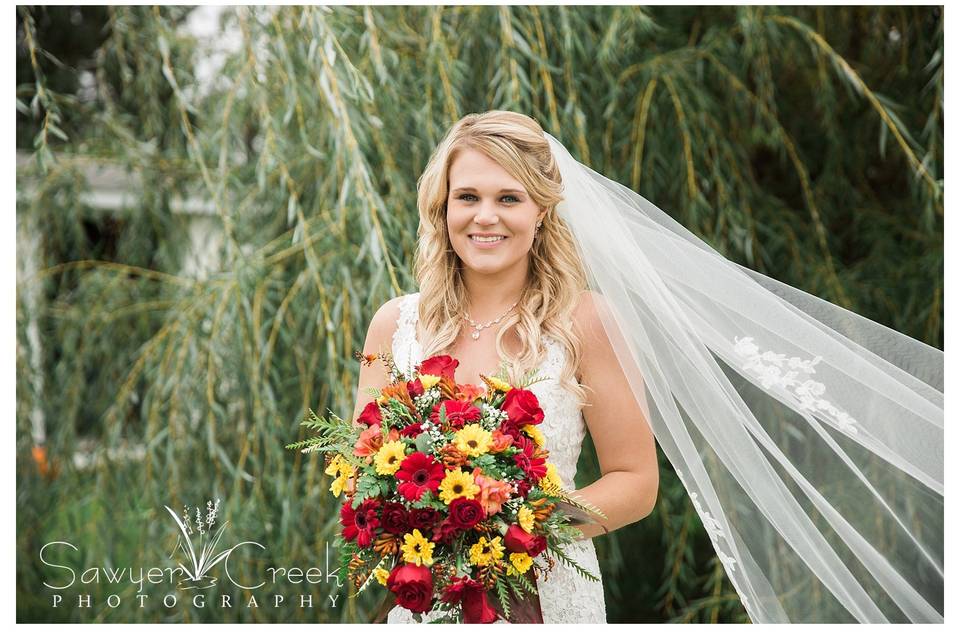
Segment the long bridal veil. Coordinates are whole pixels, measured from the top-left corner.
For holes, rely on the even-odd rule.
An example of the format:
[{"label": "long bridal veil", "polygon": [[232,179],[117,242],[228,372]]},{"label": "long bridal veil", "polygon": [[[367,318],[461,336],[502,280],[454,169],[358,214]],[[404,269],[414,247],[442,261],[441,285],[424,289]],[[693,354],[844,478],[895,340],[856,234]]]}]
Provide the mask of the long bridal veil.
[{"label": "long bridal veil", "polygon": [[577,162],[557,139],[546,133],[562,177],[565,195],[557,210],[574,236],[592,288],[600,296],[604,326],[657,440],[687,490],[729,578],[753,622],[943,622],[943,352],[826,301],[731,262],[643,197]]}]

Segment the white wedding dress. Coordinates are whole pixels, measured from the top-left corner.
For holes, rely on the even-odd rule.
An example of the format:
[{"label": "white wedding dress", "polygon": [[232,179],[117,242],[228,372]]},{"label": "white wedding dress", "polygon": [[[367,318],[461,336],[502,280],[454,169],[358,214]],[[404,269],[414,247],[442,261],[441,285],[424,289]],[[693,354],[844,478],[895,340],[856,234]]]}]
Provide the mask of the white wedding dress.
[{"label": "white wedding dress", "polygon": [[[545,438],[550,457],[566,487],[573,487],[577,463],[586,429],[582,413],[577,407],[575,398],[561,387],[558,380],[564,364],[565,352],[561,344],[550,336],[543,337],[546,356],[540,366],[540,374],[551,378],[534,383],[528,388],[538,396],[545,420],[539,426]],[[602,584],[582,577],[571,567],[557,560],[553,570],[537,579],[537,583],[544,623],[607,623]],[[416,338],[419,292],[404,296],[401,301],[398,325],[392,341],[392,351],[397,366],[408,373],[423,359],[422,349]],[[563,550],[590,574],[600,577],[600,571],[593,540],[587,539],[570,544]],[[414,623],[410,610],[397,606],[389,611],[387,623]],[[425,614],[424,621],[430,621],[431,615]]]}]

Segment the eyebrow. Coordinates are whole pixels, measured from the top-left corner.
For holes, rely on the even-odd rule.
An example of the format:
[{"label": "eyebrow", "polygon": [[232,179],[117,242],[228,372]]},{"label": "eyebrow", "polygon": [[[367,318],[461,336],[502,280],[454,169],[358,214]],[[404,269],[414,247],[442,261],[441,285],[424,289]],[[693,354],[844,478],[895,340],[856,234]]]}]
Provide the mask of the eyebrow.
[{"label": "eyebrow", "polygon": [[[502,189],[497,193],[512,193],[525,194],[526,192],[520,189]],[[475,187],[466,186],[468,187],[461,187],[453,189],[452,192],[469,191],[476,191]]]}]

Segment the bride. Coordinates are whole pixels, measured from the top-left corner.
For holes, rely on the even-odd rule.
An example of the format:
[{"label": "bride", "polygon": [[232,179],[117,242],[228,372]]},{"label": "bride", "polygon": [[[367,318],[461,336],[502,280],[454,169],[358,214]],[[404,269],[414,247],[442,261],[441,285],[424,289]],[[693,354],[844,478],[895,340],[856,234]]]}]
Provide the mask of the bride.
[{"label": "bride", "polygon": [[[390,300],[377,311],[367,332],[364,352],[392,351],[398,365],[408,370],[424,358],[444,352],[458,359],[457,381],[472,384],[504,363],[514,377],[534,367],[547,377],[531,386],[543,404],[546,444],[565,484],[572,488],[582,438],[589,427],[603,476],[575,493],[607,514],[607,520],[586,527],[571,553],[588,569],[599,575],[592,537],[644,518],[656,502],[658,479],[654,437],[686,489],[727,576],[752,622],[943,622],[943,352],[833,304],[730,261],[640,195],[577,162],[563,145],[528,116],[500,110],[461,118],[441,141],[418,184],[419,242],[414,271],[420,291]],[[558,565],[538,582],[544,622],[604,622],[603,587]],[[357,391],[387,384],[382,367],[362,367]],[[411,621],[405,610],[393,609],[389,622]]]},{"label": "bride", "polygon": [[[567,551],[588,571],[601,575],[591,538],[637,521],[650,513],[657,498],[658,470],[654,440],[645,420],[606,336],[571,234],[556,213],[562,187],[557,167],[541,128],[527,116],[503,112],[463,118],[454,126],[434,154],[419,183],[420,234],[414,271],[421,290],[388,301],[373,315],[363,352],[392,351],[398,366],[407,370],[429,356],[443,352],[458,360],[457,381],[483,387],[479,374],[493,375],[504,362],[517,380],[527,369],[538,369],[545,379],[530,386],[540,400],[545,416],[541,429],[564,485],[572,488],[584,433],[589,428],[603,476],[575,493],[608,516],[603,524],[580,525],[584,538]],[[559,563],[537,582],[544,623],[606,623],[602,584],[585,579],[565,564]],[[358,390],[389,384],[383,367],[362,367]],[[388,622],[413,622],[410,612],[397,606],[389,613]],[[357,418],[364,406],[361,401],[354,414]]]}]

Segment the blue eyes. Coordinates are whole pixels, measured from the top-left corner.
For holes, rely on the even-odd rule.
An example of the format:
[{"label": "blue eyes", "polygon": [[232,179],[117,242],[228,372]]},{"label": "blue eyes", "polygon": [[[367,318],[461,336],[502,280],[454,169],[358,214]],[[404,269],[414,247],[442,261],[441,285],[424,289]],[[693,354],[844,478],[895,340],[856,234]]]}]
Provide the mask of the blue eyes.
[{"label": "blue eyes", "polygon": [[[475,198],[474,194],[464,193],[456,198],[463,200],[466,198]],[[502,198],[512,198],[514,202],[520,202],[520,200],[514,196],[510,195],[506,195]]]}]

